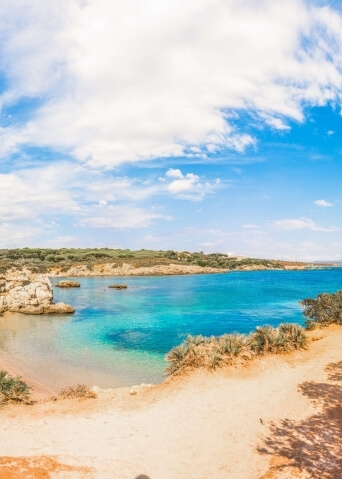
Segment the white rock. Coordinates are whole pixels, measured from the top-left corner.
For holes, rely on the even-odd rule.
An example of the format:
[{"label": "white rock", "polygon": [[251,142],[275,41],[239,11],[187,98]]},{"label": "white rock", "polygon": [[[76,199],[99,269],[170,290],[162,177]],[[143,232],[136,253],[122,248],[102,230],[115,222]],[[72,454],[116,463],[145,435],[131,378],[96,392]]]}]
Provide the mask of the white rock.
[{"label": "white rock", "polygon": [[49,279],[46,275],[33,273],[28,270],[19,271],[11,270],[0,275],[0,312],[8,311],[17,312],[22,312],[28,314],[42,314],[47,313],[62,314],[75,312],[72,307],[63,303],[54,304],[53,299],[53,291],[51,283]]}]

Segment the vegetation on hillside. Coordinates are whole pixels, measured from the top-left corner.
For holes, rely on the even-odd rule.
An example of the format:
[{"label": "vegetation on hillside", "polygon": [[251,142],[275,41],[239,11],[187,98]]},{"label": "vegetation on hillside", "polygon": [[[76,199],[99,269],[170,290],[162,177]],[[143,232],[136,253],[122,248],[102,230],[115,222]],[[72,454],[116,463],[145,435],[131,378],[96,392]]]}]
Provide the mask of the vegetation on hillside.
[{"label": "vegetation on hillside", "polygon": [[[49,272],[53,267],[58,266],[64,271],[75,265],[86,265],[90,272],[94,267],[94,265],[108,263],[120,268],[124,263],[129,263],[136,267],[147,267],[159,265],[178,264],[185,264],[216,268],[224,270],[236,270],[255,266],[263,268],[278,269],[283,269],[287,262],[262,259],[241,258],[231,257],[226,254],[220,253],[204,254],[200,252],[178,252],[171,250],[165,251],[159,250],[158,251],[142,249],[134,252],[128,249],[90,248],[84,249],[64,248],[58,249],[36,248],[22,248],[20,249],[0,249],[0,273],[12,267],[19,269],[25,267],[37,272]],[[302,263],[290,263],[299,265]]]}]

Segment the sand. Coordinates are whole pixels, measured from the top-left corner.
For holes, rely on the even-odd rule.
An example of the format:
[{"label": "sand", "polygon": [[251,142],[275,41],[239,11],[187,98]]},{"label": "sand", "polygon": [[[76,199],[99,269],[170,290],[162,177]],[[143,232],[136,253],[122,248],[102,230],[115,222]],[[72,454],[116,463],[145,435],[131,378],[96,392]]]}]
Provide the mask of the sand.
[{"label": "sand", "polygon": [[154,387],[139,387],[137,395],[129,395],[129,389],[102,391],[97,399],[42,402],[33,406],[10,406],[1,410],[0,463],[0,479],[27,478],[193,479],[285,479],[296,478],[342,479],[342,327],[333,326],[311,334],[316,340],[310,343],[309,350],[282,356],[270,356],[251,362],[248,367],[226,368],[213,373],[199,371]]}]

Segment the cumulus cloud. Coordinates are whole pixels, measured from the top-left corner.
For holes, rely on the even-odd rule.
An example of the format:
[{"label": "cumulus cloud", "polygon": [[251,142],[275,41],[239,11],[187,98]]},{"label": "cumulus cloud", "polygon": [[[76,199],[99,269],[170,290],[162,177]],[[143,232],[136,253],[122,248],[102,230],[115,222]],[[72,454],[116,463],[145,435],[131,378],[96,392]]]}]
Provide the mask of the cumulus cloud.
[{"label": "cumulus cloud", "polygon": [[172,179],[166,183],[166,187],[167,191],[179,198],[197,201],[201,200],[208,194],[213,192],[217,189],[221,187],[221,182],[218,177],[213,183],[200,178],[201,177],[193,173],[189,173],[183,174],[181,170],[170,168],[165,174],[165,178],[160,178],[161,181]]},{"label": "cumulus cloud", "polygon": [[74,236],[58,233],[60,223],[64,224],[70,222],[75,225],[87,226],[91,228],[110,228],[120,230],[130,228],[143,228],[158,220],[169,220],[171,216],[161,213],[157,208],[142,206],[143,200],[157,194],[166,194],[165,187],[158,183],[145,186],[137,180],[117,177],[109,177],[102,173],[84,168],[69,162],[63,162],[45,166],[18,170],[14,172],[0,174],[1,193],[0,198],[0,211],[2,244],[24,245],[48,231],[50,237],[57,232],[57,240],[47,240],[47,245],[76,244],[78,239]]},{"label": "cumulus cloud", "polygon": [[274,228],[281,230],[299,230],[308,229],[314,231],[328,232],[332,232],[337,231],[338,228],[332,227],[326,228],[318,225],[311,219],[303,217],[305,218],[297,218],[299,219],[294,218],[290,219],[278,220],[274,221],[273,224]]},{"label": "cumulus cloud", "polygon": [[175,169],[171,168],[166,172],[165,176],[173,178],[179,178],[183,179],[184,178],[182,173],[180,169]]},{"label": "cumulus cloud", "polygon": [[314,202],[317,206],[324,207],[332,207],[333,205],[333,204],[325,200],[321,199],[322,200],[315,200]]},{"label": "cumulus cloud", "polygon": [[114,2],[110,0],[76,0],[72,2],[48,0],[16,1],[2,0],[0,7],[0,51],[6,87],[0,98],[1,107],[13,106],[24,99],[35,99],[30,116],[14,124],[4,125],[1,133],[6,139],[0,152],[4,157],[21,145],[45,146],[73,154],[79,161],[111,168],[121,162],[164,157],[213,155],[226,148],[242,151],[255,143],[255,138],[248,132],[236,128],[231,120],[232,114],[248,111],[260,118],[260,123],[279,130],[286,130],[290,120],[303,121],[305,105],[341,104],[342,78],[342,16],[329,7],[319,8],[301,0],[245,2],[230,0],[196,0],[164,2],[157,0]]}]

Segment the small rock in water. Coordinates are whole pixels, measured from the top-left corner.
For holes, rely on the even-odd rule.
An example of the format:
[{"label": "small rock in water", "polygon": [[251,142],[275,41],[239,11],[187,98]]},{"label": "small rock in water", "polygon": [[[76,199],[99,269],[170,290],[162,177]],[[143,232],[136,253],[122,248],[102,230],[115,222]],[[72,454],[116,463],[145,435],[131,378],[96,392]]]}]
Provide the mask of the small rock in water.
[{"label": "small rock in water", "polygon": [[108,288],[119,289],[127,289],[127,285],[125,284],[111,284],[113,285],[109,285]]},{"label": "small rock in water", "polygon": [[59,283],[55,285],[57,286],[55,287],[64,288],[71,288],[75,287],[78,288],[80,287],[80,283],[75,281],[67,280],[59,281]]}]

